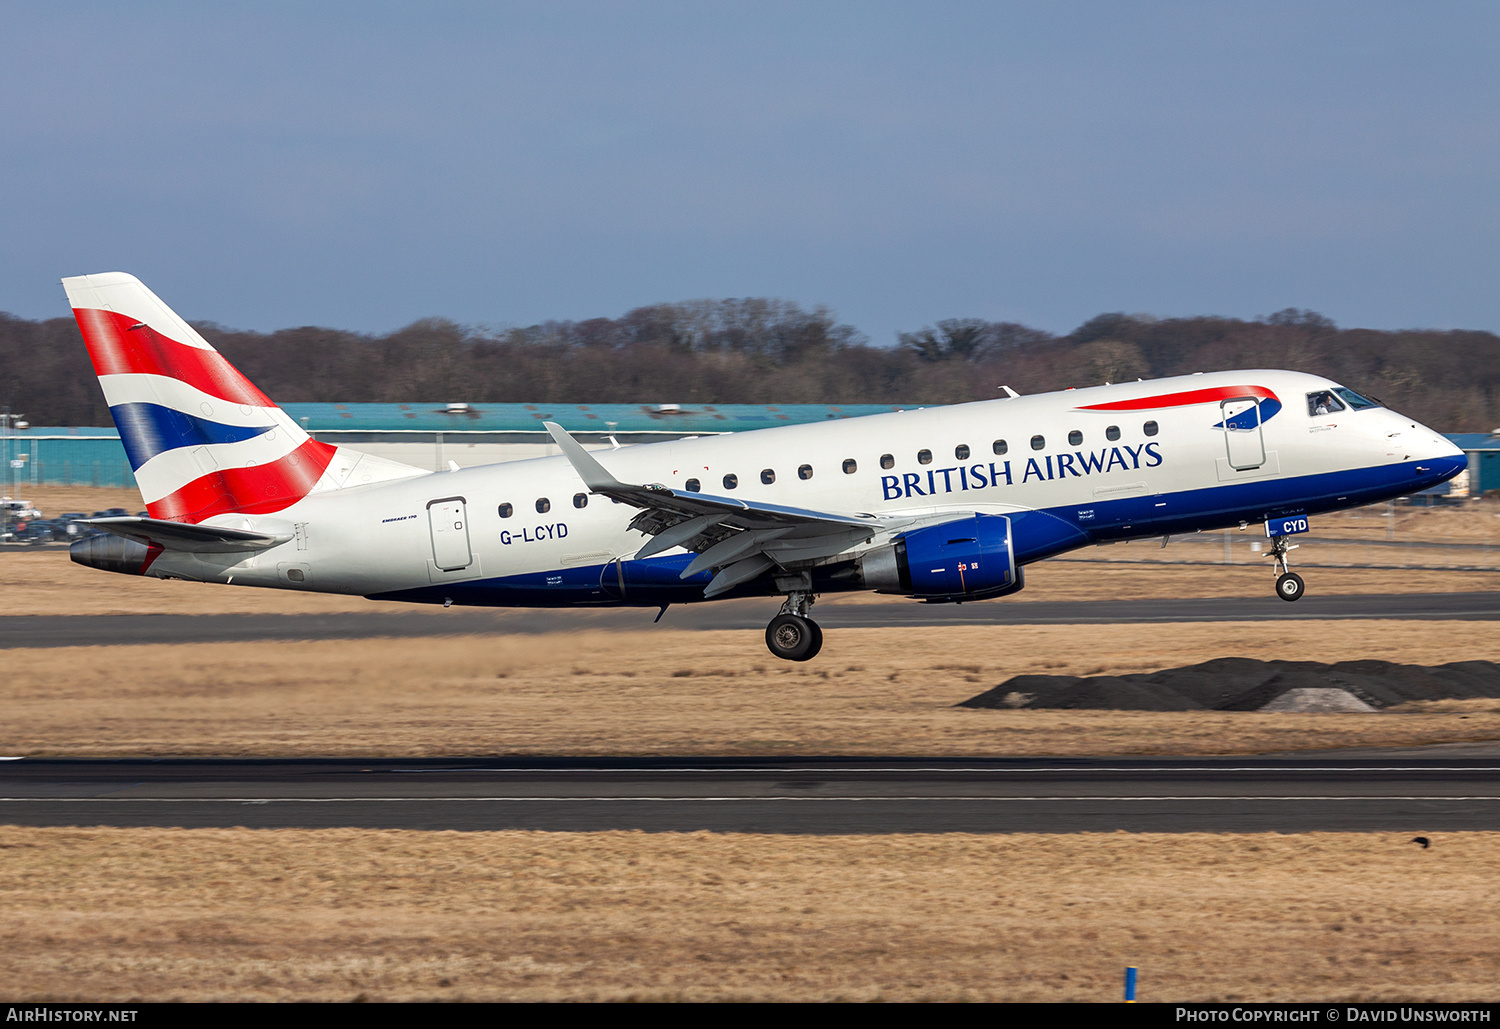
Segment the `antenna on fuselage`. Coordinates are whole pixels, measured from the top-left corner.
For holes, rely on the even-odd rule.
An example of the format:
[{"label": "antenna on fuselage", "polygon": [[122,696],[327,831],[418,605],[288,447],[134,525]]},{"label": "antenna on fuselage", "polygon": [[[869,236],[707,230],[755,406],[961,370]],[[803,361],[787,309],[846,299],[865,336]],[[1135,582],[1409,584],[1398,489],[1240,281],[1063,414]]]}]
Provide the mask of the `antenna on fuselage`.
[{"label": "antenna on fuselage", "polygon": [[1008,385],[1002,385],[997,388],[1005,393],[1008,398],[1017,398],[1021,396]]}]

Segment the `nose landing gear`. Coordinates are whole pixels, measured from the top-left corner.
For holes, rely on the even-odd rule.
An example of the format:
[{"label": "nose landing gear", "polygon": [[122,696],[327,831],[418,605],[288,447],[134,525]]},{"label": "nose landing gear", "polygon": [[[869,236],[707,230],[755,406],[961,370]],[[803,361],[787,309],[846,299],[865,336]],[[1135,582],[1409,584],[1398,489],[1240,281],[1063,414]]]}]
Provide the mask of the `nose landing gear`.
[{"label": "nose landing gear", "polygon": [[1275,588],[1276,594],[1285,601],[1294,602],[1303,596],[1305,589],[1304,581],[1299,575],[1290,572],[1287,557],[1288,550],[1297,549],[1296,545],[1288,545],[1289,536],[1276,536],[1272,537],[1269,555],[1273,558],[1273,570],[1280,573],[1276,579]]},{"label": "nose landing gear", "polygon": [[806,615],[814,601],[810,592],[795,591],[788,594],[780,612],[769,624],[766,630],[766,643],[771,653],[779,658],[795,661],[807,661],[817,655],[823,643],[822,629]]},{"label": "nose landing gear", "polygon": [[1286,601],[1296,601],[1303,595],[1305,588],[1302,578],[1294,573],[1286,573],[1276,578],[1276,594]]}]

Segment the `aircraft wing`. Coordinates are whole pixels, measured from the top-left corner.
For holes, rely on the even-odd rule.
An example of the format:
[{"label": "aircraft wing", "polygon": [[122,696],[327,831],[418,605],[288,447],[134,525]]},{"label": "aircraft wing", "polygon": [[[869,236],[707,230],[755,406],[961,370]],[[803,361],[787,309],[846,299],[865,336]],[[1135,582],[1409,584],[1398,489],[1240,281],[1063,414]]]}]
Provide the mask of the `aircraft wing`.
[{"label": "aircraft wing", "polygon": [[709,598],[774,568],[834,556],[871,539],[891,526],[872,514],[845,515],[675,490],[657,484],[639,485],[620,482],[557,423],[543,423],[590,491],[641,510],[629,526],[653,537],[634,555],[639,560],[679,546],[699,553],[681,574],[684,579],[710,568],[717,573],[704,592]]},{"label": "aircraft wing", "polygon": [[144,517],[114,517],[78,520],[83,524],[92,525],[118,536],[171,551],[200,552],[238,552],[268,548],[293,539],[291,534],[278,535],[198,524],[190,524]]}]

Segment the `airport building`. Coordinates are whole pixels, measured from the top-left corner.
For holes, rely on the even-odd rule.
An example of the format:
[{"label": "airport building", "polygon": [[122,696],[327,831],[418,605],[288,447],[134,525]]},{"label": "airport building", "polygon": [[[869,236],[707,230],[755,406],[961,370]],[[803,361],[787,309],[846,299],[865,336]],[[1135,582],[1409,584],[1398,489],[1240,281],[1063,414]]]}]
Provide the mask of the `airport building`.
[{"label": "airport building", "polygon": [[[1461,475],[1452,482],[1457,484],[1459,479],[1467,479],[1462,485],[1467,487],[1468,495],[1476,497],[1500,490],[1500,428],[1493,433],[1448,434],[1448,438],[1466,454],[1468,459],[1467,476]],[[1460,492],[1456,487],[1454,493]]]}]

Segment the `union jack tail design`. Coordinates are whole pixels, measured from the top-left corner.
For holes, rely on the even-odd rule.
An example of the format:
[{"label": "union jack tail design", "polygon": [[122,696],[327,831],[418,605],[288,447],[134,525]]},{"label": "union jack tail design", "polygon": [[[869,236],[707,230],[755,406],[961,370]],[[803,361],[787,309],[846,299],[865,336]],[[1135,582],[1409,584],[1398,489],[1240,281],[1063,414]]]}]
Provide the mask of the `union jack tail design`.
[{"label": "union jack tail design", "polygon": [[117,272],[66,278],[62,281],[151,517],[191,523],[230,512],[261,514],[285,509],[315,490],[339,448],[313,440],[198,334],[134,276]]}]

